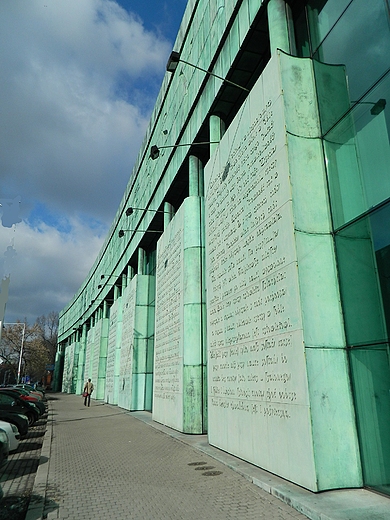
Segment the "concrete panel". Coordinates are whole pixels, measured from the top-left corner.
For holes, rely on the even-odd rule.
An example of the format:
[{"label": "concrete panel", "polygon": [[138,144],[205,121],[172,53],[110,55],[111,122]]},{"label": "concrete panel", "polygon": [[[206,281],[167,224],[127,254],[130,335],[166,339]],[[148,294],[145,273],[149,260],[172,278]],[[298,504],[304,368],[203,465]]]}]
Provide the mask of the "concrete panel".
[{"label": "concrete panel", "polygon": [[109,322],[110,324],[108,341],[107,356],[106,384],[105,391],[105,401],[110,404],[117,404],[117,392],[115,392],[115,376],[120,374],[116,370],[116,361],[117,349],[120,348],[121,328],[119,325],[118,317],[121,309],[120,299],[114,302],[110,309],[110,315]]},{"label": "concrete panel", "polygon": [[183,205],[178,211],[159,241],[157,253],[156,278],[156,305],[155,328],[154,367],[153,394],[153,419],[181,431],[183,427],[183,323],[182,315],[183,303],[184,268],[183,237],[184,210]]},{"label": "concrete panel", "polygon": [[65,351],[64,362],[63,378],[62,385],[62,391],[64,392],[71,393],[72,391],[74,371],[75,369],[74,360],[75,346],[74,342],[67,346]]},{"label": "concrete panel", "polygon": [[[87,336],[85,362],[84,379],[86,380],[89,378],[93,379],[92,378],[92,363],[94,347],[94,341],[95,329],[96,328],[92,327],[88,330]],[[84,380],[83,385],[85,382]]]},{"label": "concrete panel", "polygon": [[203,433],[203,327],[202,271],[203,253],[201,244],[201,199],[197,197],[187,197],[159,241],[157,256],[156,281],[156,310],[153,419],[176,429],[190,433]]},{"label": "concrete panel", "polygon": [[[298,275],[286,138],[283,101],[276,57],[251,93],[248,106],[258,108],[257,116],[251,109],[251,118],[238,115],[220,143],[219,163],[211,158],[205,169],[206,205],[206,263],[208,318],[208,404],[209,440],[214,445],[309,488],[316,488],[304,350]],[[264,97],[263,85],[269,78],[272,86]],[[299,433],[291,435],[295,427]]]},{"label": "concrete panel", "polygon": [[345,350],[331,349],[307,348],[306,353],[308,372],[314,448],[317,472],[318,488],[323,489],[350,487],[361,487],[363,483],[360,464],[360,458],[357,435],[354,421],[346,421],[345,418],[354,417],[351,389],[345,376],[348,371],[348,362]]}]

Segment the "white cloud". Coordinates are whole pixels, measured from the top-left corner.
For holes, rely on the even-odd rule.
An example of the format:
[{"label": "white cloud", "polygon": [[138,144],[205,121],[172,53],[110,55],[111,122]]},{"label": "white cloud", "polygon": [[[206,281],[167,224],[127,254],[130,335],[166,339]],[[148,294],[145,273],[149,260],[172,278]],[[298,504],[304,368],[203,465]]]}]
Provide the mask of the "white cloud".
[{"label": "white cloud", "polygon": [[0,31],[2,35],[1,70],[0,86],[2,93],[0,104],[1,125],[0,132],[0,168],[4,173],[2,190],[9,189],[3,196],[21,195],[24,202],[28,198],[44,201],[57,210],[76,212],[81,208],[97,217],[111,220],[130,175],[133,163],[140,146],[157,90],[151,92],[145,87],[142,106],[130,100],[140,98],[138,91],[141,85],[155,84],[160,81],[169,46],[167,42],[145,30],[139,20],[130,16],[116,4],[108,0],[73,0],[45,3],[32,0],[15,0],[0,3]]},{"label": "white cloud", "polygon": [[[164,72],[164,66],[172,44],[144,28],[139,18],[132,16],[111,0],[68,0],[64,1],[2,0],[0,4],[0,168],[1,174],[0,199],[21,198],[22,223],[11,229],[0,228],[0,256],[15,241],[17,256],[13,260],[7,312],[14,320],[26,316],[33,322],[36,316],[61,308],[67,304],[84,279],[96,256],[103,240],[102,229],[106,231],[114,216],[131,173]],[[4,256],[0,257],[0,267],[4,268]]]},{"label": "white cloud", "polygon": [[99,251],[104,238],[94,232],[80,220],[74,220],[69,223],[72,233],[62,233],[42,222],[33,229],[24,222],[18,225],[14,234],[14,248],[17,254],[13,259],[9,290],[9,298],[6,311],[7,321],[13,321],[27,317],[29,322],[34,322],[37,316],[48,313],[53,310],[60,311],[70,300],[78,289],[92,265]]}]

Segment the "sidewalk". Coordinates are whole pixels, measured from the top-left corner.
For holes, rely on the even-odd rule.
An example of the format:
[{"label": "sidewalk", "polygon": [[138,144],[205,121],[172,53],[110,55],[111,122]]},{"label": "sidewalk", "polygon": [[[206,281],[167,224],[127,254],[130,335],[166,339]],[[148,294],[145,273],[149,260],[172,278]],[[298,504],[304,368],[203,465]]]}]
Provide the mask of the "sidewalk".
[{"label": "sidewalk", "polygon": [[390,520],[390,499],[362,490],[347,490],[313,494],[208,445],[206,436],[186,436],[151,421],[151,414],[144,412],[128,412],[117,407],[91,400],[91,408],[84,407],[82,397],[66,394],[51,394],[49,418],[33,493],[36,499],[30,506],[25,520],[54,519],[69,520],[97,518],[137,519],[197,520],[201,519],[220,520],[233,519],[304,520],[308,517],[315,520]]}]

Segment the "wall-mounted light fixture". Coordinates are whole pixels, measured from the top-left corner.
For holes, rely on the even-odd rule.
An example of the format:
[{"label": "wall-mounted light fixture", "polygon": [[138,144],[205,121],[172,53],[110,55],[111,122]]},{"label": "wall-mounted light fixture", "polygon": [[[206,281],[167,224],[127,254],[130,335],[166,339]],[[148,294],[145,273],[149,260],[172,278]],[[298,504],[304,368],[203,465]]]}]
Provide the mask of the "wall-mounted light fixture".
[{"label": "wall-mounted light fixture", "polygon": [[127,217],[128,217],[133,214],[134,210],[147,211],[151,211],[157,213],[170,213],[162,210],[158,210],[142,208],[128,207],[130,208],[127,208],[125,213]]},{"label": "wall-mounted light fixture", "polygon": [[128,231],[133,232],[152,233],[163,233],[163,231],[161,230],[138,230],[124,229],[126,230],[121,229],[120,231],[119,229],[118,236],[121,238],[126,234],[124,233]]},{"label": "wall-mounted light fixture", "polygon": [[179,63],[180,62],[202,71],[209,75],[213,76],[231,85],[241,89],[249,93],[249,89],[243,87],[243,86],[229,80],[200,67],[191,63],[181,59],[180,54],[176,51],[172,51],[166,66],[166,71],[174,73]]},{"label": "wall-mounted light fixture", "polygon": [[354,101],[350,102],[354,105],[357,104],[355,105],[363,104],[372,105],[372,108],[370,110],[371,115],[375,116],[378,115],[385,109],[387,101],[383,97],[376,102],[362,101]]},{"label": "wall-mounted light fixture", "polygon": [[160,153],[160,149],[167,148],[175,148],[183,146],[204,145],[213,144],[217,144],[220,142],[218,141],[214,141],[212,142],[208,141],[206,142],[197,142],[181,144],[173,145],[169,145],[161,146],[153,145],[150,150],[150,157],[153,161],[154,160],[158,158]]},{"label": "wall-mounted light fixture", "polygon": [[379,114],[385,109],[386,105],[386,99],[381,98],[375,103],[374,104],[370,111],[371,115],[375,115],[375,116]]},{"label": "wall-mounted light fixture", "polygon": [[116,287],[120,288],[122,286],[119,283],[117,284],[100,284],[96,287],[99,289],[100,289],[104,286],[105,287]]},{"label": "wall-mounted light fixture", "polygon": [[104,280],[107,276],[107,279],[114,277],[118,278],[118,275],[114,274],[101,274],[100,276],[100,280]]}]

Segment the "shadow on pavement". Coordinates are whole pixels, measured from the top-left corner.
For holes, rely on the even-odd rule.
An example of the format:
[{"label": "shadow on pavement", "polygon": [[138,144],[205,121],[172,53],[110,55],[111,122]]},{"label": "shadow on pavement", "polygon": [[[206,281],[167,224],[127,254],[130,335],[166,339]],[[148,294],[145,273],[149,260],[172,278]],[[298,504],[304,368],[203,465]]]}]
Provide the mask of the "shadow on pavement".
[{"label": "shadow on pavement", "polygon": [[[22,475],[23,476],[34,473],[36,473],[39,462],[39,458],[33,458],[29,459],[26,458],[14,461],[9,461],[1,478],[1,482],[3,483],[9,480],[12,480]],[[6,498],[6,496],[0,503],[1,505]]]},{"label": "shadow on pavement", "polygon": [[24,520],[25,518],[26,512],[30,499],[29,495],[23,496],[18,497],[14,496],[8,497],[3,498],[0,503],[0,520]]},{"label": "shadow on pavement", "polygon": [[22,444],[24,445],[20,445],[18,449],[18,452],[21,453],[41,449],[42,445],[42,442],[26,442]]}]

